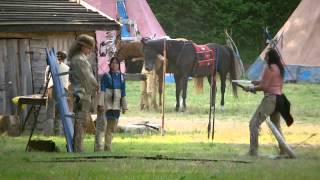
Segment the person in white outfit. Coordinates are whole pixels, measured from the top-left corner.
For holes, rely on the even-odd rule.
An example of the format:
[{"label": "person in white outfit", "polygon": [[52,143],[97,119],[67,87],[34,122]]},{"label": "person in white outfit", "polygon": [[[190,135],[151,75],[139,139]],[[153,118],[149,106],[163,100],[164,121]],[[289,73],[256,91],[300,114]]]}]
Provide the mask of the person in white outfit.
[{"label": "person in white outfit", "polygon": [[[45,73],[45,83],[48,83],[47,89],[48,93],[47,106],[47,116],[48,126],[50,130],[46,133],[51,134],[58,135],[62,135],[62,125],[61,121],[59,117],[59,111],[56,105],[55,95],[53,87],[54,86],[53,81],[51,75],[49,66],[47,66]],[[69,72],[69,66],[64,63],[65,60],[68,54],[64,51],[58,51],[57,54],[57,61],[60,73]],[[69,75],[67,74],[65,75],[60,76],[63,86],[66,92],[68,92],[69,82]]]}]

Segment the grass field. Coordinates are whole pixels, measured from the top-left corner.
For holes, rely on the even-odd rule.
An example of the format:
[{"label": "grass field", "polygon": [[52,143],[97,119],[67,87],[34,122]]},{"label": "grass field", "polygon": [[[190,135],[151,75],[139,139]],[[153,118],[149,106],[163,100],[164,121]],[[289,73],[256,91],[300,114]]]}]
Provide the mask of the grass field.
[{"label": "grass field", "polygon": [[[34,136],[34,139],[53,139],[62,151],[58,153],[24,152],[25,147],[28,137],[24,136],[14,138],[4,135],[0,135],[0,179],[320,179],[320,173],[320,124],[319,120],[320,114],[320,97],[319,93],[320,85],[314,84],[285,84],[285,92],[292,104],[292,113],[296,121],[291,127],[287,127],[282,123],[283,131],[287,141],[294,149],[299,158],[293,160],[287,159],[271,160],[268,155],[277,155],[276,142],[264,123],[261,129],[259,157],[251,157],[246,155],[249,141],[248,122],[252,114],[262,97],[262,93],[255,95],[239,91],[239,99],[234,99],[231,94],[231,87],[227,87],[225,111],[221,112],[217,104],[215,138],[213,142],[207,140],[206,130],[209,105],[209,91],[207,85],[202,94],[195,94],[190,81],[187,103],[187,111],[183,113],[177,113],[173,111],[175,102],[174,85],[168,84],[166,90],[165,127],[166,133],[164,137],[158,134],[115,134],[112,152],[93,153],[94,135],[87,135],[85,139],[85,153],[77,154],[65,153],[65,141],[63,137],[54,137]],[[139,82],[127,82],[127,91],[129,110],[126,114],[121,116],[120,124],[124,124],[142,121],[149,121],[160,124],[161,115],[158,111],[144,112],[139,112]],[[140,159],[144,156],[156,158],[161,160]],[[113,158],[109,156],[129,156],[130,158]],[[164,158],[176,158],[176,160],[164,160]],[[216,161],[200,161],[198,159],[214,160]],[[220,93],[216,98],[220,101]],[[198,161],[193,161],[189,159],[197,159]]]}]

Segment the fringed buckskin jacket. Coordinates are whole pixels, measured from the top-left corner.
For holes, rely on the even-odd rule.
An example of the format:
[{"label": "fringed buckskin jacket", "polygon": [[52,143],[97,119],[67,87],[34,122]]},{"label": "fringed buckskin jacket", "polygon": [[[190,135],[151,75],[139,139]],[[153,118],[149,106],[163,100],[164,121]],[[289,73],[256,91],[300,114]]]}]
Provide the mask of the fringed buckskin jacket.
[{"label": "fringed buckskin jacket", "polygon": [[125,87],[125,82],[124,75],[120,72],[111,72],[104,74],[101,79],[100,87],[99,100],[98,105],[103,106],[105,107],[106,111],[111,110],[127,110],[127,103],[125,98],[126,94]]},{"label": "fringed buckskin jacket", "polygon": [[73,87],[74,93],[75,95],[79,96],[80,99],[84,99],[90,102],[91,102],[91,94],[95,91],[95,87],[97,87],[98,83],[95,78],[93,74],[91,65],[90,64],[87,59],[87,57],[84,53],[80,52],[72,57],[70,67],[71,74],[70,77],[70,81]]}]

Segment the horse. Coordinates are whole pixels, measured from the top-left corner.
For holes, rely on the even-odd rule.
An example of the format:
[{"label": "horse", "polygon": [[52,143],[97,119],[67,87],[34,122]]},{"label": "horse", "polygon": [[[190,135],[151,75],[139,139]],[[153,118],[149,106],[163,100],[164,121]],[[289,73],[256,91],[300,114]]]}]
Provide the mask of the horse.
[{"label": "horse", "polygon": [[[217,72],[219,73],[221,82],[221,100],[220,104],[222,109],[224,106],[224,96],[226,84],[227,74],[230,74],[230,81],[235,80],[240,78],[240,73],[241,69],[240,64],[236,58],[233,51],[230,47],[214,43],[206,44],[210,49],[216,52],[217,56],[215,65],[213,64],[210,66],[216,66],[210,68],[206,71],[199,72],[195,71],[196,57],[196,53],[192,41],[171,40],[163,39],[156,40],[143,41],[143,51],[145,59],[145,68],[148,70],[152,70],[155,64],[157,55],[159,54],[163,55],[164,45],[164,41],[166,41],[166,57],[168,60],[168,71],[173,73],[174,75],[176,86],[176,105],[175,110],[178,111],[180,110],[180,93],[182,93],[182,111],[186,110],[186,97],[188,80],[189,76],[193,77],[202,78],[206,76],[208,80],[209,84],[211,84],[211,79],[214,73],[213,69],[217,67]],[[237,98],[237,88],[235,84],[232,83],[233,95]],[[211,85],[212,91],[214,94],[216,91],[215,86]],[[211,103],[212,102],[213,104],[215,100],[213,95]]]},{"label": "horse", "polygon": [[[159,108],[158,107],[156,100],[156,96],[157,96],[156,92],[152,92],[151,95],[147,93],[150,89],[151,88],[147,86],[155,86],[157,80],[158,82],[159,80],[158,87],[151,87],[152,91],[157,91],[154,89],[158,89],[159,97],[159,105],[161,105],[162,83],[162,74],[163,73],[158,70],[161,65],[162,59],[164,59],[160,56],[157,57],[157,60],[156,71],[152,73],[146,72],[144,66],[143,68],[144,60],[144,55],[142,51],[142,43],[141,41],[146,41],[150,39],[148,38],[144,38],[140,41],[131,41],[126,42],[124,41],[120,41],[117,46],[117,51],[115,55],[116,56],[120,59],[125,61],[127,69],[127,73],[141,73],[145,75],[147,79],[150,78],[150,81],[146,80],[144,84],[140,84],[143,89],[141,89],[141,97],[140,108],[141,110],[146,109],[148,110],[151,106],[155,109]],[[159,77],[156,80],[155,77]],[[156,81],[154,82],[150,82],[151,81]],[[155,75],[152,74],[155,73]]]}]

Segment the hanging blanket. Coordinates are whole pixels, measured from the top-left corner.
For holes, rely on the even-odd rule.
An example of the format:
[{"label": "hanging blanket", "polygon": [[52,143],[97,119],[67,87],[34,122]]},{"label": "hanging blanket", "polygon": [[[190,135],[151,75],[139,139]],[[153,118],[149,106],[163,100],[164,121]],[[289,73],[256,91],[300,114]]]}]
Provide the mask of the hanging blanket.
[{"label": "hanging blanket", "polygon": [[193,69],[192,74],[194,76],[203,76],[208,75],[209,72],[213,72],[213,71],[215,68],[215,51],[214,49],[210,49],[207,45],[201,45],[193,44],[193,45],[195,52],[196,62]]},{"label": "hanging blanket", "polygon": [[194,50],[195,48],[196,57],[198,64],[200,67],[203,66],[209,66],[213,64],[214,64],[215,56],[215,55],[214,51],[210,49],[207,45],[201,45],[193,44]]}]

